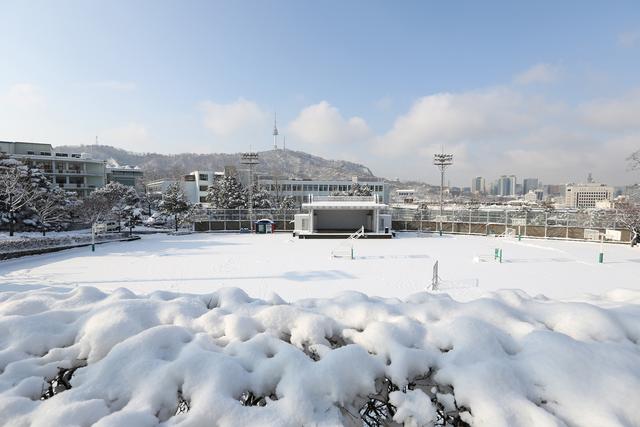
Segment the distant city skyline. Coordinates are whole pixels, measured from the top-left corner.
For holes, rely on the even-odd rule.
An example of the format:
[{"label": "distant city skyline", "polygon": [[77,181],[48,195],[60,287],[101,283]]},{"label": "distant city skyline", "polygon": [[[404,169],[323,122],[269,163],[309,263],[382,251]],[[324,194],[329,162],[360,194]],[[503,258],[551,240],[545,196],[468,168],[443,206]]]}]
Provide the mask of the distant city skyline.
[{"label": "distant city skyline", "polygon": [[640,147],[640,4],[636,1],[596,2],[405,2],[400,4],[379,2],[199,1],[180,3],[165,1],[58,2],[9,0],[0,3],[0,14],[5,17],[0,55],[12,66],[0,67],[0,140],[32,141],[63,145],[100,143],[139,152],[235,152],[270,149],[273,145],[273,117],[277,113],[280,145],[285,137],[289,148],[329,158],[349,160],[367,165],[379,176],[439,183],[438,171],[430,161],[442,145],[456,160],[446,176],[455,186],[468,187],[473,177],[482,175],[488,184],[502,175],[539,178],[544,183],[583,182],[590,171],[597,181],[619,186],[640,181],[640,171],[628,171],[626,158]]}]

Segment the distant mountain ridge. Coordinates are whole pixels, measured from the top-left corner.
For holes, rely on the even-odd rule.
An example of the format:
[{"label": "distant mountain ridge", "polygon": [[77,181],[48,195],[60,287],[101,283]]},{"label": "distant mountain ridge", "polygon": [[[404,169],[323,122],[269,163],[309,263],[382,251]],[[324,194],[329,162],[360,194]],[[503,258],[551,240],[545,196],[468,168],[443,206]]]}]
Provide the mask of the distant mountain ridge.
[{"label": "distant mountain ridge", "polygon": [[[55,147],[57,151],[80,153],[89,153],[94,159],[104,159],[111,163],[122,165],[137,166],[143,169],[146,177],[150,179],[155,179],[167,177],[177,177],[195,170],[206,170],[221,171],[226,166],[236,166],[240,171],[245,168],[240,162],[241,153],[215,153],[207,154],[185,153],[171,155],[155,153],[137,153],[106,145],[63,145]],[[339,160],[329,160],[300,151],[284,150],[279,149],[259,152],[260,162],[256,169],[259,174],[276,175],[302,179],[350,179],[354,176],[365,177],[374,177],[372,171],[366,166],[351,162]]]}]

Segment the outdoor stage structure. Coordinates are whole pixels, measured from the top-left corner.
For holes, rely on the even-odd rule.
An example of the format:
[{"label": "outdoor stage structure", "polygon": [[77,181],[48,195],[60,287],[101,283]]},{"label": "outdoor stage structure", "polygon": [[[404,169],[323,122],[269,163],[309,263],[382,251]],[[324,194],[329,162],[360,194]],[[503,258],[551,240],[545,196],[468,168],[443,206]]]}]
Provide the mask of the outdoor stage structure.
[{"label": "outdoor stage structure", "polygon": [[307,212],[295,215],[294,224],[294,233],[301,238],[344,238],[363,228],[363,238],[391,238],[393,234],[391,228],[391,216],[388,212],[388,205],[381,203],[377,195],[369,196],[315,196],[309,195],[310,202],[302,204],[302,209]]}]

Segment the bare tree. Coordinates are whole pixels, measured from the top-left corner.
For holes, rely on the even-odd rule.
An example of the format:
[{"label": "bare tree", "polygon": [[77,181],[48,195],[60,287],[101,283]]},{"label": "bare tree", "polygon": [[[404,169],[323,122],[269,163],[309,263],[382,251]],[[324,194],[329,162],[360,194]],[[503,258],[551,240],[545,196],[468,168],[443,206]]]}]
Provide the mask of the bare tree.
[{"label": "bare tree", "polygon": [[38,218],[39,226],[44,237],[49,229],[50,229],[70,221],[70,216],[71,208],[74,203],[75,197],[75,193],[68,193],[56,186],[51,185],[46,188],[40,190],[38,195],[34,200],[31,207]]},{"label": "bare tree", "polygon": [[631,235],[631,245],[632,247],[639,243],[640,235],[640,207],[627,202],[618,205],[617,208],[618,213],[617,218],[618,222],[630,231]]},{"label": "bare tree", "polygon": [[630,169],[635,170],[640,169],[640,150],[638,150],[630,155],[627,159],[629,162]]},{"label": "bare tree", "polygon": [[94,191],[89,197],[84,200],[83,207],[83,213],[85,217],[92,222],[95,222],[110,217],[116,219],[120,225],[121,221],[129,214],[127,213],[138,206],[139,198],[135,189],[116,182],[110,182],[110,183]]},{"label": "bare tree", "polygon": [[0,200],[2,201],[3,209],[8,215],[10,236],[14,235],[15,222],[16,214],[21,210],[31,205],[38,193],[34,189],[35,183],[32,186],[30,169],[20,162],[14,159],[6,157],[0,157]]}]

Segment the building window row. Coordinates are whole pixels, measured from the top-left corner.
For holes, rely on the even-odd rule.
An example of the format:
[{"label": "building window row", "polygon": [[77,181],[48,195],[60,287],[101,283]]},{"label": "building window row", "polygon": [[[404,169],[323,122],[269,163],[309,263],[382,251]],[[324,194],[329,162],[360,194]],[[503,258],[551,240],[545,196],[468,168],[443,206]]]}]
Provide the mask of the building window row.
[{"label": "building window row", "polygon": [[[274,184],[262,184],[260,187],[268,191],[273,191],[300,192],[300,191],[307,192],[345,192],[350,191],[351,185],[341,185],[319,184],[282,184],[278,185]],[[368,187],[374,192],[383,192],[383,185],[373,185]]]}]

